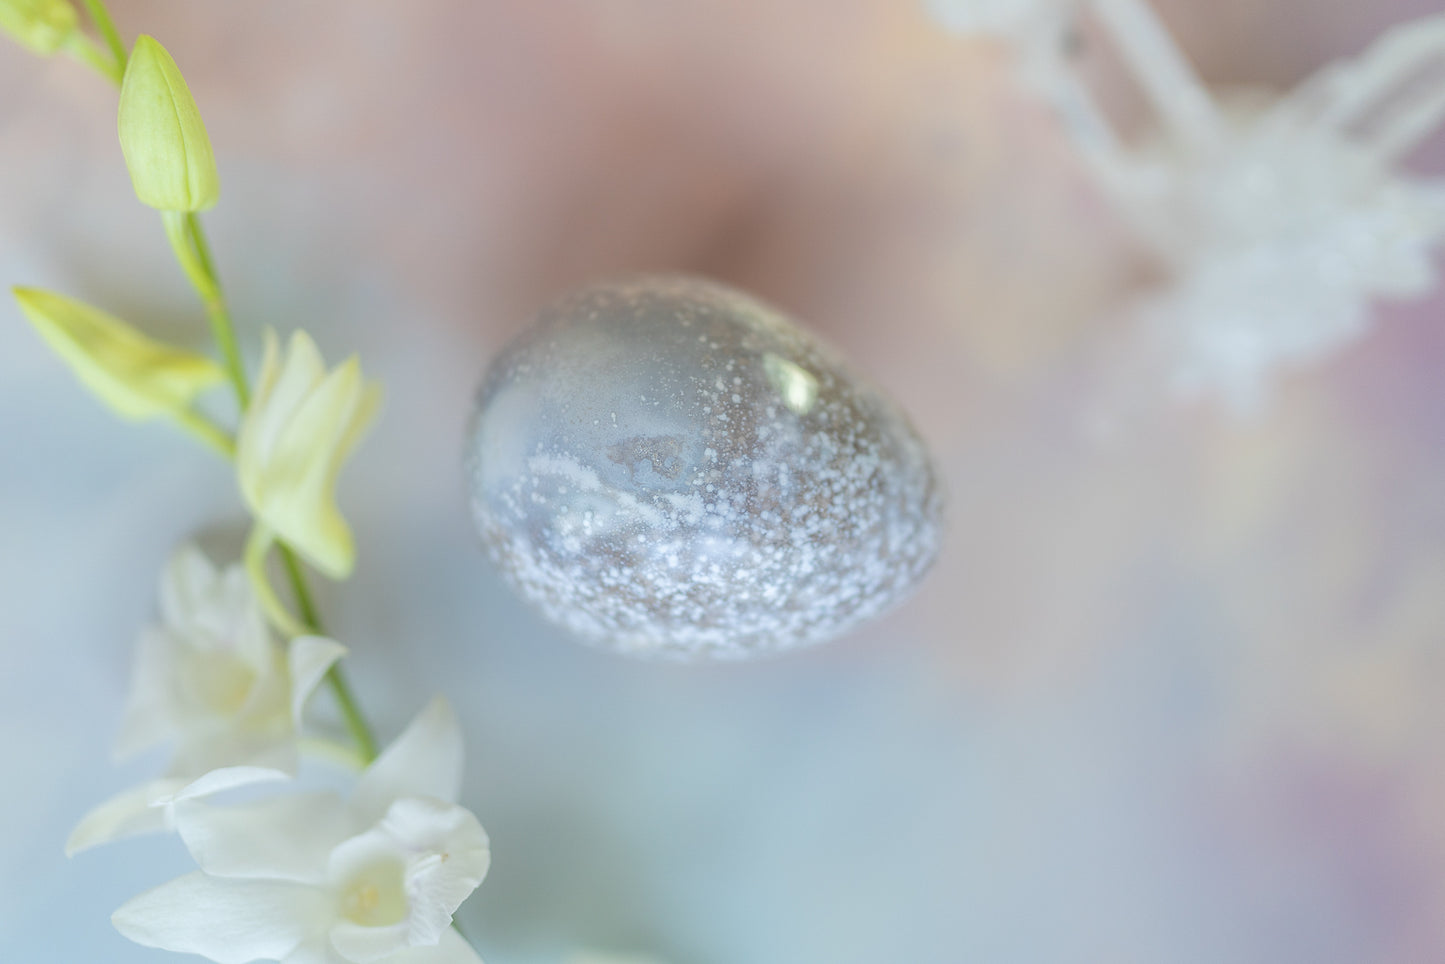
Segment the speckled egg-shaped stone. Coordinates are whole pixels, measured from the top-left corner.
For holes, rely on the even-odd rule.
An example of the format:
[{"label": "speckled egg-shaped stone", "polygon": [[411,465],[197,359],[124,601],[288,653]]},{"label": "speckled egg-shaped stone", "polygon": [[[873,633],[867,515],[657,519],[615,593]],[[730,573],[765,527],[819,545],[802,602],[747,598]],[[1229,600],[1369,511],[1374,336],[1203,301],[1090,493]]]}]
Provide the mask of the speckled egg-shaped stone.
[{"label": "speckled egg-shaped stone", "polygon": [[630,655],[685,659],[736,659],[775,653],[834,637],[897,603],[916,585],[935,557],[941,537],[941,494],[926,449],[898,407],[846,370],[837,355],[778,312],[740,292],[693,278],[659,277],[591,286],[549,309],[495,361],[483,384],[469,432],[467,462],[473,514],[489,553],[510,582],[549,617],[588,640]]}]

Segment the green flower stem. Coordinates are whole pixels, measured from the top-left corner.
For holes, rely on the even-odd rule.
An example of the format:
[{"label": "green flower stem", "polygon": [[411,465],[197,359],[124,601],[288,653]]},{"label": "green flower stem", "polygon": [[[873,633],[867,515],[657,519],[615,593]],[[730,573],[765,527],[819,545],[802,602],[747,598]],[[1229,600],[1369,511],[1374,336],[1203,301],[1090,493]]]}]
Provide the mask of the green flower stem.
[{"label": "green flower stem", "polygon": [[201,221],[195,212],[187,212],[185,216],[187,230],[202,269],[209,281],[213,296],[209,299],[204,298],[213,333],[221,350],[239,401],[243,409],[249,404],[249,390],[245,372],[226,303]]},{"label": "green flower stem", "polygon": [[228,460],[234,458],[235,444],[230,435],[217,425],[193,410],[183,410],[172,415],[178,425]]},{"label": "green flower stem", "polygon": [[[162,212],[163,222],[175,256],[205,305],[212,333],[224,359],[226,368],[242,411],[249,405],[250,393],[233,326],[206,237],[199,218],[194,213]],[[276,542],[300,616],[299,625],[271,594],[262,603],[271,607],[273,618],[287,631],[296,636],[307,632],[323,635],[324,631],[301,566],[291,549],[282,542]],[[378,750],[374,735],[361,712],[340,665],[334,663],[325,677],[361,756],[368,763],[377,756]],[[264,555],[271,542],[268,535],[267,546],[259,551],[260,561],[251,560],[253,580],[262,596],[270,592],[264,573]]]},{"label": "green flower stem", "polygon": [[283,543],[278,543],[281,558],[293,591],[303,624],[314,634],[324,635],[319,613],[312,597],[300,563],[293,550]]},{"label": "green flower stem", "polygon": [[[232,322],[202,223],[195,212],[162,212],[163,223],[175,257],[203,302],[213,337],[221,354],[242,413],[250,403],[250,390]],[[247,545],[246,562],[264,609],[277,624],[297,631],[292,636],[311,632],[319,635],[325,633],[301,566],[292,550],[258,526]],[[69,52],[118,86],[122,83],[128,57],[123,41],[102,0],[83,0],[86,9],[108,46],[114,61],[107,61],[94,43],[85,37],[70,46]],[[379,755],[376,740],[338,663],[331,666],[326,677],[364,766]],[[301,618],[299,623],[277,599],[264,573],[265,556],[273,544],[278,548]],[[229,458],[234,456],[234,441],[221,430],[197,414],[189,412],[176,417],[181,425]]]},{"label": "green flower stem", "polygon": [[87,12],[109,48],[114,60],[114,80],[118,85],[123,76],[128,57],[124,43],[102,0],[82,0]]},{"label": "green flower stem", "polygon": [[[161,212],[167,235],[177,259],[205,306],[212,333],[221,352],[239,404],[243,412],[250,403],[250,392],[229,312],[200,219],[194,213]],[[324,635],[324,630],[301,566],[292,550],[282,542],[276,542],[300,616],[299,623],[275,598],[264,573],[264,557],[273,540],[267,533],[265,545],[248,562],[264,606],[283,630],[294,636],[309,633]],[[340,665],[334,663],[325,676],[361,757],[368,763],[377,756],[378,750],[374,735],[361,712]]]},{"label": "green flower stem", "polygon": [[341,711],[347,727],[357,746],[358,755],[362,762],[363,768],[375,760],[379,754],[375,739],[356,701],[343,671],[339,663],[333,663],[326,675],[326,680]]},{"label": "green flower stem", "polygon": [[[162,211],[163,225],[176,258],[204,305],[212,334],[220,351],[242,414],[250,403],[250,391],[230,315],[202,223],[195,212]],[[312,597],[301,565],[291,548],[278,541],[261,525],[255,527],[245,549],[245,565],[264,612],[287,635],[324,634],[319,614]],[[82,0],[86,9],[109,49],[111,58],[91,39],[77,33],[66,45],[65,51],[119,87],[122,83],[128,58],[123,41],[102,0]],[[356,747],[355,758],[348,761],[365,766],[378,757],[377,742],[338,663],[332,665],[325,676]],[[219,427],[196,412],[187,410],[173,415],[179,425],[228,459],[234,459],[235,441]],[[278,599],[265,573],[266,558],[272,545],[278,549],[301,617],[298,622]]]},{"label": "green flower stem", "polygon": [[[244,565],[262,610],[273,625],[288,637],[325,634],[301,566],[293,551],[264,526],[258,523],[252,530],[244,551]],[[339,664],[333,663],[325,677],[341,712],[346,726],[356,746],[356,752],[364,767],[378,756],[378,748],[373,734],[363,715]],[[301,617],[294,616],[277,597],[266,571],[266,558],[273,546],[278,549]]]},{"label": "green flower stem", "polygon": [[[358,705],[339,663],[333,663],[325,676],[364,763],[368,764],[378,756],[378,748],[374,736]],[[277,546],[304,624],[315,634],[324,635],[324,630],[299,561],[292,549],[279,541]]]},{"label": "green flower stem", "polygon": [[249,404],[249,389],[227,304],[214,265],[201,222],[194,212],[163,211],[162,220],[175,257],[200,297],[205,308],[212,334],[221,352],[227,372],[242,410]]},{"label": "green flower stem", "polygon": [[93,69],[118,87],[123,77],[123,69],[108,53],[89,37],[76,31],[64,44],[64,51],[80,62]]},{"label": "green flower stem", "polygon": [[289,639],[311,634],[313,628],[294,617],[277,596],[266,571],[266,559],[275,542],[275,537],[265,526],[258,523],[254,525],[246,543],[243,555],[244,566],[260,607],[271,624]]},{"label": "green flower stem", "polygon": [[359,771],[365,768],[366,762],[362,760],[356,748],[325,739],[310,737],[301,737],[297,742],[301,752],[315,757],[319,757],[353,770]]}]

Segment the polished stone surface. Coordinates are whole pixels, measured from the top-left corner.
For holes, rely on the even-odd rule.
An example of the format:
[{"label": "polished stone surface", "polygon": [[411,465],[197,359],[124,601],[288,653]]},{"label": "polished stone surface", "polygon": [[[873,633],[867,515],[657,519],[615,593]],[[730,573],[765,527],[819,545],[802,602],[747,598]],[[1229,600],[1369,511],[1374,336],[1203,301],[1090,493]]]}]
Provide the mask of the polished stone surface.
[{"label": "polished stone surface", "polygon": [[482,389],[467,446],[473,515],[493,558],[516,588],[554,620],[587,639],[638,657],[735,659],[780,652],[831,638],[897,604],[918,582],[935,557],[941,534],[941,493],[925,447],[898,407],[853,376],[834,353],[781,314],[736,290],[687,277],[658,277],[594,286],[557,303],[494,363]]}]

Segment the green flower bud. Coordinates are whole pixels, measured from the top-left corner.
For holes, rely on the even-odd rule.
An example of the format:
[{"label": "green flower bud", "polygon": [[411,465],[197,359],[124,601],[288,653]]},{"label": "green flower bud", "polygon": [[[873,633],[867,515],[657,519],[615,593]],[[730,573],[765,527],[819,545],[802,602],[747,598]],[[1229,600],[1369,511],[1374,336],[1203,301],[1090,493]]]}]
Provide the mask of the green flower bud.
[{"label": "green flower bud", "polygon": [[81,302],[38,289],[17,288],[13,291],[25,316],[44,339],[92,392],[122,417],[135,420],[161,416],[183,417],[198,394],[224,380],[224,371],[210,358],[153,341],[121,320]]},{"label": "green flower bud", "polygon": [[137,196],[144,204],[163,211],[199,212],[214,205],[219,195],[219,182],[211,145],[197,107],[176,64],[163,47],[150,36],[141,35],[136,42],[127,65],[120,95],[118,129],[121,146]]},{"label": "green flower bud", "polygon": [[54,54],[76,33],[78,19],[76,11],[67,0],[0,0],[0,30],[11,35],[22,44],[43,55]]}]

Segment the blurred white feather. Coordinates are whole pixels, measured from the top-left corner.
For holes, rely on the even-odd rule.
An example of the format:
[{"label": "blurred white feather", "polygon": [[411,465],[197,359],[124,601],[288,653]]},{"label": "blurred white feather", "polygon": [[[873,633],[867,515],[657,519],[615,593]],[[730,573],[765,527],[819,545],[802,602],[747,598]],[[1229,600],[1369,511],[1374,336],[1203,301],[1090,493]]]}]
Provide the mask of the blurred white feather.
[{"label": "blurred white feather", "polygon": [[[1129,306],[1141,345],[1130,353],[1162,368],[1158,374],[1180,395],[1215,399],[1243,413],[1258,407],[1276,376],[1327,357],[1367,332],[1376,300],[1422,298],[1439,280],[1433,253],[1445,236],[1445,179],[1404,174],[1399,163],[1445,122],[1445,13],[1394,26],[1358,57],[1331,63],[1284,96],[1221,97],[1207,88],[1146,0],[1087,0],[1082,4],[1042,0],[930,0],[932,14],[950,29],[996,35],[1018,46],[1024,82],[1052,102],[1083,157],[1127,219],[1169,273],[1167,284]],[[1154,130],[1135,146],[1126,146],[1062,52],[1072,16],[1090,13],[1110,36],[1155,114]]]}]

